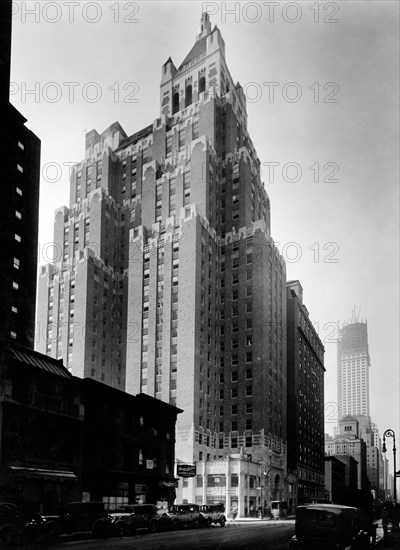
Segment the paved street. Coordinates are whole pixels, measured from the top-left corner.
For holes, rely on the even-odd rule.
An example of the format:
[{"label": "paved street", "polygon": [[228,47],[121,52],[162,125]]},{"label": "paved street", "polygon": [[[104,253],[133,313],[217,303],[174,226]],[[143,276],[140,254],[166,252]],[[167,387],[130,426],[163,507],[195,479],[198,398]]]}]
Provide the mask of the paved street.
[{"label": "paved street", "polygon": [[[290,539],[294,532],[294,522],[289,520],[284,523],[261,522],[233,523],[228,523],[225,528],[214,526],[208,529],[186,529],[181,531],[152,534],[143,534],[103,540],[90,540],[59,543],[50,547],[56,550],[66,549],[73,550],[118,550],[122,549],[159,550],[223,550],[287,550]],[[41,550],[45,549],[44,545],[40,545]]]}]

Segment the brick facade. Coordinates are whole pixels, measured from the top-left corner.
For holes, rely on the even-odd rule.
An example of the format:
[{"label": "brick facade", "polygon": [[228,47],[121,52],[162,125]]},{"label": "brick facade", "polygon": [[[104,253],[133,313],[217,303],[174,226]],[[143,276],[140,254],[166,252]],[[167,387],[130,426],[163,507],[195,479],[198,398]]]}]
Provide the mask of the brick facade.
[{"label": "brick facade", "polygon": [[[241,448],[271,471],[272,490],[262,498],[285,497],[286,455],[286,268],[270,235],[270,202],[260,177],[260,162],[248,133],[245,98],[240,83],[234,84],[226,64],[224,44],[220,31],[212,28],[207,14],[203,14],[201,31],[192,49],[178,70],[170,58],[162,68],[160,95],[160,116],[152,124],[128,137],[117,122],[99,135],[94,129],[86,135],[86,159],[74,167],[71,183],[71,206],[65,212],[61,244],[63,259],[43,269],[39,285],[55,289],[64,282],[63,310],[56,320],[57,348],[49,341],[42,343],[42,351],[63,357],[72,372],[81,375],[80,366],[84,357],[84,375],[133,393],[143,392],[184,409],[177,422],[177,460],[189,463],[220,459]],[[78,316],[87,330],[80,344],[76,335],[66,350],[61,330],[75,333]],[[64,301],[67,276],[71,284],[75,277],[74,317],[66,317],[72,306]],[[178,500],[193,500],[193,479],[186,486],[178,485]],[[82,295],[77,301],[77,275],[84,265],[88,265]],[[41,316],[49,327],[50,297],[44,299]]]}]

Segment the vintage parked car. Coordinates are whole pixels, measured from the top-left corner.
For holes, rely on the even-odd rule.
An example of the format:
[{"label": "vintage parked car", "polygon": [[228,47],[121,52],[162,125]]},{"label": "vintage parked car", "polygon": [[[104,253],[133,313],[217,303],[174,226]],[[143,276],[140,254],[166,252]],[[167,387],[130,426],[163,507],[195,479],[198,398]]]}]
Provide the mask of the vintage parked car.
[{"label": "vintage parked car", "polygon": [[0,502],[0,542],[4,544],[9,544],[14,543],[20,540],[24,524],[21,514],[18,508],[15,504],[6,502]]},{"label": "vintage parked car", "polygon": [[368,527],[365,520],[360,512],[357,508],[333,504],[311,504],[297,507],[296,512],[295,534],[290,543],[289,550],[360,550],[369,548],[369,540]]},{"label": "vintage parked car", "polygon": [[43,525],[43,531],[46,539],[51,540],[55,540],[59,535],[66,534],[71,534],[87,532],[91,532],[94,537],[99,538],[103,538],[115,535],[116,533],[114,518],[109,514],[105,510],[103,502],[75,502],[62,505],[56,506],[47,514],[40,516],[46,521]]},{"label": "vintage parked car", "polygon": [[44,527],[47,522],[43,517],[38,514],[32,515],[32,511],[20,508],[15,503],[0,502],[0,544],[6,545],[14,545],[18,543],[28,543],[37,540],[46,541],[45,535],[46,533]]},{"label": "vintage parked car", "polygon": [[174,529],[179,529],[185,527],[190,527],[197,528],[205,524],[205,520],[204,516],[200,512],[200,505],[187,503],[170,506],[168,514],[172,521],[172,525]]},{"label": "vintage parked car", "polygon": [[115,512],[110,512],[109,515],[113,518],[116,530],[119,535],[123,535],[134,532],[138,529],[146,529],[151,533],[172,529],[172,519],[168,514],[158,510],[156,506],[152,504],[134,505],[127,504],[119,507]]},{"label": "vintage parked car", "polygon": [[200,505],[200,511],[204,518],[204,522],[207,526],[211,526],[211,524],[220,524],[223,528],[226,523],[225,508],[224,503],[208,505]]}]

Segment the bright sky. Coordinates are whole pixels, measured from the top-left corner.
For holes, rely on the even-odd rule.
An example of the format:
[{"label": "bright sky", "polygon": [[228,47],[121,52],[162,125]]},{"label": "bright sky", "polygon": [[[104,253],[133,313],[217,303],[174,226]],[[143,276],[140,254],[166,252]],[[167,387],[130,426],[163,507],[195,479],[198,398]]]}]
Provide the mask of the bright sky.
[{"label": "bright sky", "polygon": [[193,44],[202,11],[210,12],[212,25],[217,24],[225,39],[227,60],[233,79],[241,83],[248,98],[248,127],[261,163],[277,163],[274,170],[263,165],[263,180],[271,199],[273,236],[287,262],[288,279],[300,279],[304,289],[304,301],[325,345],[325,387],[327,422],[326,430],[332,433],[336,407],[336,344],[337,324],[350,319],[354,304],[362,319],[367,317],[371,360],[370,379],[371,416],[382,432],[389,427],[395,430],[400,442],[399,401],[399,244],[398,87],[399,5],[397,1],[341,2],[247,2],[71,2],[14,2],[11,102],[28,118],[28,127],[42,139],[42,169],[40,215],[40,263],[45,264],[53,234],[53,216],[55,208],[69,203],[68,164],[84,158],[84,133],[95,127],[100,133],[115,121],[119,121],[128,135],[142,128],[159,116],[159,87],[162,65],[170,55],[178,67]]}]

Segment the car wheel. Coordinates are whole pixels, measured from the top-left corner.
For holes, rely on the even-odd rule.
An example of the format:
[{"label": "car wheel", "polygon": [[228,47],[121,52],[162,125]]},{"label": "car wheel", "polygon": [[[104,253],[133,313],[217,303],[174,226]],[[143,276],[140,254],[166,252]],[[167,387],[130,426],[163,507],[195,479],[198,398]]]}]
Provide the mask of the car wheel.
[{"label": "car wheel", "polygon": [[224,517],[222,517],[219,522],[222,528],[223,526],[224,528],[226,521]]},{"label": "car wheel", "polygon": [[40,537],[40,541],[52,543],[57,541],[58,537],[61,535],[62,531],[61,525],[55,521],[50,521],[45,523],[43,529],[42,533]]},{"label": "car wheel", "polygon": [[173,530],[179,530],[181,526],[180,525],[179,521],[175,520],[172,522],[172,526]]},{"label": "car wheel", "polygon": [[156,521],[151,521],[149,525],[148,530],[151,533],[157,533],[158,531],[158,525]]},{"label": "car wheel", "polygon": [[117,536],[124,536],[126,532],[127,528],[126,524],[122,521],[117,521],[115,525],[115,529]]},{"label": "car wheel", "polygon": [[192,524],[195,529],[199,528],[199,520],[197,519],[195,519]]},{"label": "car wheel", "polygon": [[206,521],[206,527],[210,528],[212,524],[212,522],[211,518],[207,518]]},{"label": "car wheel", "polygon": [[0,540],[3,544],[7,545],[8,544],[13,544],[17,542],[19,537],[19,531],[17,527],[15,525],[11,524],[4,524],[0,529]]},{"label": "car wheel", "polygon": [[97,519],[94,523],[92,529],[93,536],[96,538],[105,538],[109,536],[109,530],[108,526],[105,521],[101,519]]}]

